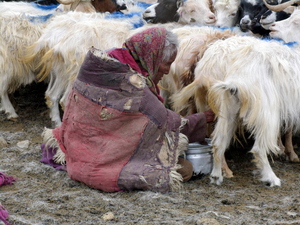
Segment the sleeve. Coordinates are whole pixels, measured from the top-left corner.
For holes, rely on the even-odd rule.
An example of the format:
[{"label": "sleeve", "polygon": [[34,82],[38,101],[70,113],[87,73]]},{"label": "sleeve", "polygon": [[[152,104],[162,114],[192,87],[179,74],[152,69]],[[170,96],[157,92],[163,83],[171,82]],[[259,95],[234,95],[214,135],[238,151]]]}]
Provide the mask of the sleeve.
[{"label": "sleeve", "polygon": [[188,120],[187,121],[183,128],[180,132],[184,134],[188,137],[189,141],[189,143],[204,141],[206,136],[207,128],[207,124],[206,117],[204,113],[197,113],[189,116],[183,117]]}]

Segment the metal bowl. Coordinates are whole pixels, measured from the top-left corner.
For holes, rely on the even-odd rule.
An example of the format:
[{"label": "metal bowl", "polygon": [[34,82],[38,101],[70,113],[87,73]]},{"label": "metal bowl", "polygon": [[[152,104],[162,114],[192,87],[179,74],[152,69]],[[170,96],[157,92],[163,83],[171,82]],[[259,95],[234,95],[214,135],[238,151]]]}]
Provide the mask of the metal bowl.
[{"label": "metal bowl", "polygon": [[190,161],[192,163],[193,167],[193,176],[198,176],[202,177],[202,176],[210,174],[212,170],[213,166],[213,156],[212,151],[211,140],[209,139],[205,139],[208,143],[208,145],[203,145],[197,142],[191,143],[189,144],[189,148],[186,152],[186,159]]}]

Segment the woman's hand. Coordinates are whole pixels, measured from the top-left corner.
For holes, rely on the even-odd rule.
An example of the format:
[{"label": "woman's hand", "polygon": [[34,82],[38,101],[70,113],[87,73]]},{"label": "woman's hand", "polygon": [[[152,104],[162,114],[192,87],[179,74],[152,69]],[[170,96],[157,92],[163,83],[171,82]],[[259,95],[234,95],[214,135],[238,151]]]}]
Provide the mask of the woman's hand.
[{"label": "woman's hand", "polygon": [[206,116],[207,123],[213,122],[215,118],[215,113],[210,109],[204,112],[204,113]]}]

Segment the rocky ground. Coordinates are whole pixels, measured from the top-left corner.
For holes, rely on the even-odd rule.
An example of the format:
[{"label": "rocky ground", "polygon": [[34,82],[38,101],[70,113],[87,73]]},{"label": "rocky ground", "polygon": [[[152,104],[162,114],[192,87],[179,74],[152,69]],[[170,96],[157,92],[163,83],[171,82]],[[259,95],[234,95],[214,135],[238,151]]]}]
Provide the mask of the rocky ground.
[{"label": "rocky ground", "polygon": [[[44,101],[44,93],[46,86],[41,83],[22,88],[13,95],[18,106],[19,120],[15,121],[6,120],[4,113],[0,113],[0,137],[3,143],[0,149],[0,171],[9,176],[14,176],[18,180],[11,186],[0,186],[0,202],[9,212],[9,222],[16,225],[51,224],[178,224],[222,224],[300,224],[300,164],[286,162],[283,157],[270,157],[269,160],[275,173],[282,181],[282,187],[276,188],[271,188],[260,182],[253,172],[255,168],[251,160],[251,155],[241,148],[233,148],[229,151],[231,159],[228,163],[234,173],[234,177],[230,179],[225,179],[221,186],[212,185],[208,176],[201,179],[195,179],[184,184],[181,191],[164,194],[142,191],[107,193],[89,188],[84,184],[70,179],[65,171],[58,171],[47,165],[40,163],[41,155],[40,145],[41,141],[40,135],[44,127],[51,127],[51,122]],[[296,153],[300,156],[300,151],[296,148]]]}]

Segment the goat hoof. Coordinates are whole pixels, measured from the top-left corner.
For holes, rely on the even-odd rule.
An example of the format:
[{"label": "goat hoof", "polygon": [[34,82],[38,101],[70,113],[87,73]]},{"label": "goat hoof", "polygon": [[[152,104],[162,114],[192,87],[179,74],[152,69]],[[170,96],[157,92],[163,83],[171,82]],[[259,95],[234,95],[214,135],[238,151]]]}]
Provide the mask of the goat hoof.
[{"label": "goat hoof", "polygon": [[277,187],[275,186],[280,187],[281,185],[281,181],[278,177],[277,179],[270,181],[271,180],[266,181],[267,185],[267,186],[272,187]]},{"label": "goat hoof", "polygon": [[232,178],[233,176],[233,172],[230,170],[222,170],[222,173],[223,177],[228,178]]},{"label": "goat hoof", "polygon": [[296,163],[299,162],[299,159],[297,155],[295,154],[291,154],[288,156],[286,156],[286,160],[290,162]]},{"label": "goat hoof", "polygon": [[8,119],[14,122],[18,121],[18,117],[11,117],[9,118]]},{"label": "goat hoof", "polygon": [[210,177],[211,183],[213,183],[219,185],[221,185],[223,181],[222,177],[216,177],[212,176]]},{"label": "goat hoof", "polygon": [[230,174],[226,174],[226,173],[222,175],[226,178],[233,178],[234,177],[232,172],[231,174]]}]

